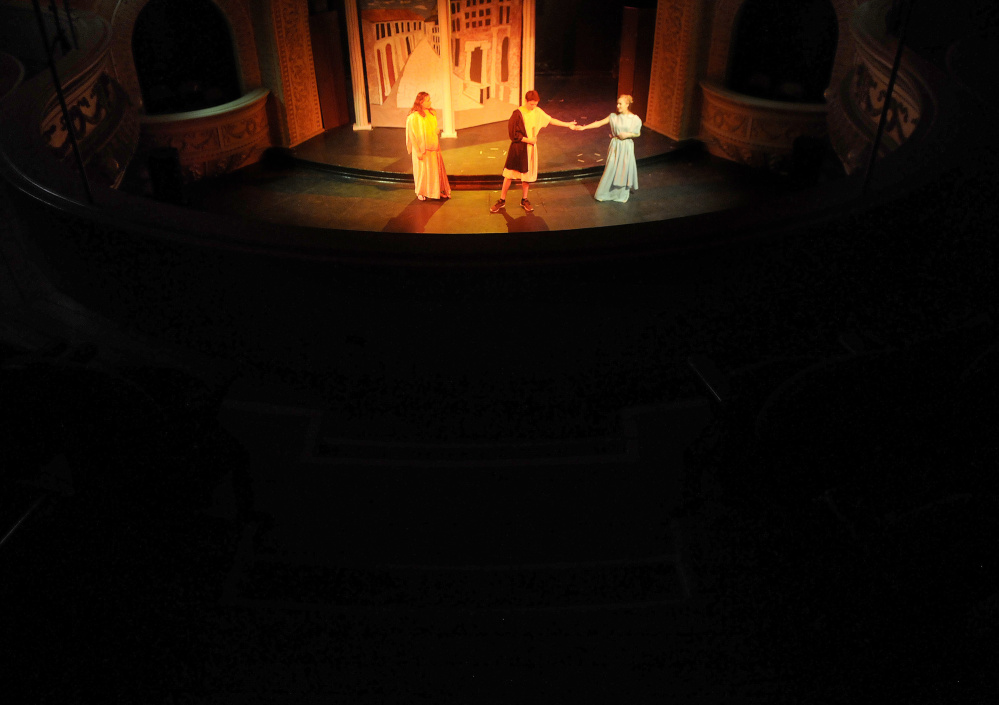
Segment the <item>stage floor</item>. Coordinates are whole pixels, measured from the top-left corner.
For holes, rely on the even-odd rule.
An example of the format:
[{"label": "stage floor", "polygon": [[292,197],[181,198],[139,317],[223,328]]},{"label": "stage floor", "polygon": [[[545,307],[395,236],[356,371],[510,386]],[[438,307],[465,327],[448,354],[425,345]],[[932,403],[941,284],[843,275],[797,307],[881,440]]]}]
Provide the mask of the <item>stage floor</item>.
[{"label": "stage floor", "polygon": [[[294,162],[282,165],[254,164],[226,176],[192,184],[187,205],[196,209],[289,226],[375,233],[499,234],[606,229],[607,237],[618,241],[623,235],[612,228],[658,221],[666,238],[671,230],[666,221],[745,207],[756,218],[780,202],[782,211],[804,213],[826,202],[825,184],[801,192],[784,178],[709,155],[694,141],[677,143],[645,127],[636,142],[640,186],[627,203],[599,203],[593,199],[609,138],[604,128],[580,133],[558,127],[545,127],[540,142],[542,173],[529,195],[535,211],[527,214],[519,207],[519,187],[515,186],[507,208],[493,215],[489,209],[500,194],[503,153],[509,145],[505,121],[459,131],[458,139],[444,141],[444,158],[455,191],[449,201],[418,201],[414,193],[410,157],[406,152],[402,128],[382,128],[355,133],[350,125],[332,130],[294,148]],[[544,109],[560,119],[590,122],[610,114],[616,102],[616,84],[610,75],[538,79]]]},{"label": "stage floor", "polygon": [[[295,147],[295,158],[301,163],[349,176],[386,181],[409,181],[412,177],[411,157],[406,153],[404,128],[379,127],[357,132],[348,124],[327,131]],[[506,122],[502,121],[459,130],[456,138],[442,140],[442,153],[452,185],[457,188],[476,187],[500,181],[509,141]],[[539,144],[540,160],[539,182],[594,176],[602,171],[610,139],[608,127],[578,132],[550,125],[542,131]],[[557,119],[584,124],[601,119],[616,110],[616,79],[609,75],[595,75],[564,77],[538,77],[536,84],[541,96],[540,107]],[[679,143],[643,125],[642,136],[634,141],[638,166],[648,165],[680,147]]]}]

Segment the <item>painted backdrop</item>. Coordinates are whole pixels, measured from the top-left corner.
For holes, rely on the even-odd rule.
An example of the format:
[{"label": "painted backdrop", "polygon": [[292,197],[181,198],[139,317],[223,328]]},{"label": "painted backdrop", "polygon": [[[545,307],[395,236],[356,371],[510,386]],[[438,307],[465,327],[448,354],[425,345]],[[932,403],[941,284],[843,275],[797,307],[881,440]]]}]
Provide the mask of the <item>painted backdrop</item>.
[{"label": "painted backdrop", "polygon": [[[443,108],[448,82],[441,57],[443,50],[451,71],[450,89],[456,129],[508,119],[512,107],[520,104],[523,0],[448,0],[449,17],[438,17],[438,0],[358,0],[359,22],[366,67],[366,81],[372,126],[402,127],[418,91],[428,91],[437,108]],[[447,23],[450,39],[449,46],[441,47],[441,21]]]}]

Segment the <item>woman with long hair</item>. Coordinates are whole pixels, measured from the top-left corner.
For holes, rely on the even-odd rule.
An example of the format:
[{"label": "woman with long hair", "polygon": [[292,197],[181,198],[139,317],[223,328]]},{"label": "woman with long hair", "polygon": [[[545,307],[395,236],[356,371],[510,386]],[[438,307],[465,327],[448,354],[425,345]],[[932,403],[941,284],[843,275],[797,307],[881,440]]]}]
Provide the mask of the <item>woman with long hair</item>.
[{"label": "woman with long hair", "polygon": [[631,192],[638,189],[638,175],[635,157],[633,139],[640,136],[642,123],[640,118],[629,110],[634,98],[629,95],[620,95],[617,102],[617,113],[575,129],[586,130],[610,124],[611,140],[603,173],[594,196],[597,201],[627,202]]},{"label": "woman with long hair", "polygon": [[415,192],[419,200],[450,198],[451,189],[448,181],[440,151],[440,134],[443,129],[438,127],[438,121],[430,96],[427,92],[418,92],[406,122],[406,147],[412,158]]}]

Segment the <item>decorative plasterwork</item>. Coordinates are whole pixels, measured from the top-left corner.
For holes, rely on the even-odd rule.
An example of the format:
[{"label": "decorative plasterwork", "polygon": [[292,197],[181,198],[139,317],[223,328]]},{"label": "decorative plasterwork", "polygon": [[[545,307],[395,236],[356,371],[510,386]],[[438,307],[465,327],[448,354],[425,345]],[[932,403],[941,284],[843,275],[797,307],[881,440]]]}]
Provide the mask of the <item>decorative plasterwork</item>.
[{"label": "decorative plasterwork", "polygon": [[233,102],[208,109],[172,115],[145,116],[141,118],[140,149],[145,152],[158,147],[172,147],[178,150],[182,173],[187,182],[219,175],[256,161],[270,142],[266,104],[269,90],[260,88]]},{"label": "decorative plasterwork", "polygon": [[70,132],[72,128],[87,175],[92,183],[113,187],[118,185],[136,148],[138,137],[137,115],[123,89],[110,75],[111,32],[106,20],[85,12],[76,18],[75,26],[81,48],[60,59],[58,67],[68,114],[68,125],[47,71],[31,80],[37,90],[29,91],[27,100],[33,103],[21,110],[27,120],[21,126],[34,132],[25,140],[29,144],[38,144],[59,163],[75,171]]},{"label": "decorative plasterwork", "polygon": [[[142,107],[142,97],[132,49],[132,40],[135,24],[139,14],[150,0],[118,0],[111,17],[112,33],[112,63],[114,75],[137,106]],[[262,86],[254,32],[248,7],[249,0],[212,0],[224,15],[231,31],[236,53],[241,92],[246,93]]]},{"label": "decorative plasterwork", "polygon": [[[710,43],[707,61],[706,78],[716,84],[724,86],[731,49],[731,43],[739,11],[746,0],[716,0],[710,23]],[[853,35],[850,30],[851,17],[859,2],[858,0],[830,0],[838,21],[838,40],[830,80],[830,86],[837,86],[842,79],[852,68],[854,49]]]},{"label": "decorative plasterwork", "polygon": [[686,139],[696,134],[696,90],[701,51],[705,33],[706,0],[660,0],[658,6],[646,124],[653,129],[674,139]]},{"label": "decorative plasterwork", "polygon": [[788,103],[755,98],[735,93],[705,80],[701,85],[703,93],[702,129],[701,136],[711,154],[756,167],[763,167],[783,172],[789,168],[794,141],[801,136],[821,138],[826,134],[827,105],[810,103]]},{"label": "decorative plasterwork", "polygon": [[281,93],[276,97],[285,119],[281,127],[282,141],[289,146],[294,146],[322,132],[323,128],[308,19],[309,18],[308,0],[271,0],[271,18],[274,35],[274,44],[278,60],[281,83]]},{"label": "decorative plasterwork", "polygon": [[[865,166],[869,160],[870,152],[885,105],[887,86],[897,47],[897,41],[884,34],[884,18],[889,2],[869,2],[855,11],[850,27],[855,49],[852,68],[828,94],[830,104],[829,121],[830,141],[848,174]],[[922,77],[915,57],[904,52],[885,117],[885,127],[879,147],[879,158],[928,130],[936,114],[936,103],[931,90]]]}]

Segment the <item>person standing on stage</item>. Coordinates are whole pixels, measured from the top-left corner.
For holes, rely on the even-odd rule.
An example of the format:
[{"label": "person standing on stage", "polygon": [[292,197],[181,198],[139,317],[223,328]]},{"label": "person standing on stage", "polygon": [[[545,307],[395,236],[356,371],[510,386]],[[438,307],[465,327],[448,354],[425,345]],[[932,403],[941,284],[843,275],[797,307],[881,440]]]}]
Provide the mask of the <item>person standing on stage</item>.
[{"label": "person standing on stage", "polygon": [[530,90],[525,95],[525,104],[514,110],[508,122],[508,131],[511,142],[503,172],[504,177],[500,199],[490,209],[490,213],[496,213],[504,208],[508,191],[513,180],[520,179],[523,196],[520,206],[530,214],[534,209],[527,198],[530,184],[536,180],[538,175],[538,155],[537,144],[539,131],[550,124],[572,129],[576,124],[575,120],[570,123],[559,120],[550,116],[542,109],[538,107],[540,96],[536,90]]},{"label": "person standing on stage", "polygon": [[430,95],[426,92],[418,92],[406,122],[406,147],[412,158],[415,192],[419,200],[450,198],[451,190],[440,152],[440,134],[442,130],[438,125],[436,113],[432,106]]},{"label": "person standing on stage", "polygon": [[638,190],[638,173],[635,159],[633,139],[640,136],[642,123],[640,118],[629,110],[634,99],[629,95],[621,95],[617,102],[617,114],[612,114],[601,120],[573,128],[577,130],[585,130],[610,124],[611,139],[604,171],[598,185],[594,197],[597,201],[627,202],[632,191]]}]

